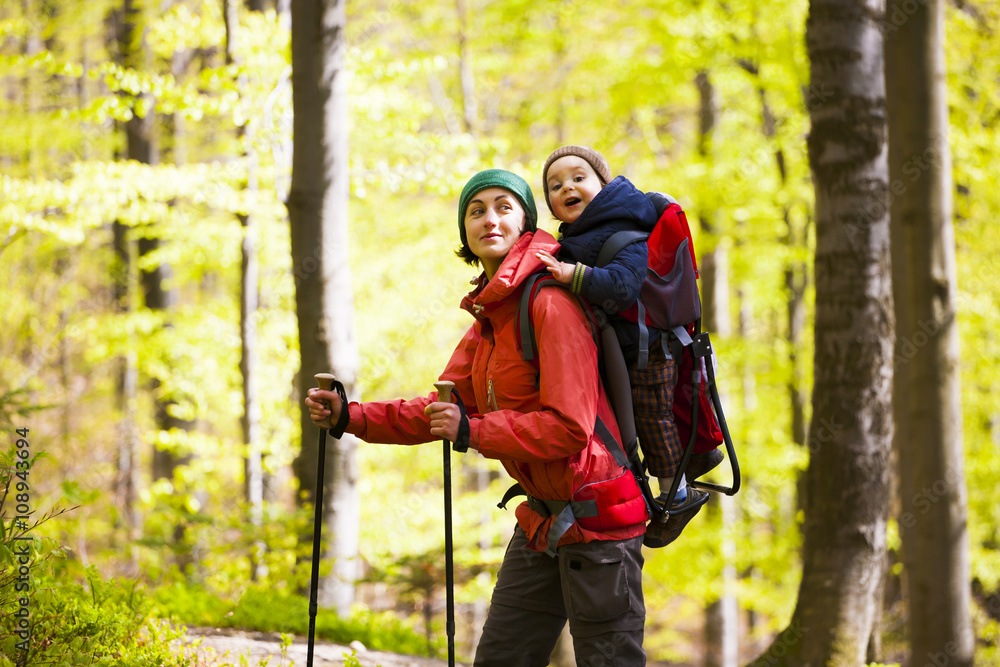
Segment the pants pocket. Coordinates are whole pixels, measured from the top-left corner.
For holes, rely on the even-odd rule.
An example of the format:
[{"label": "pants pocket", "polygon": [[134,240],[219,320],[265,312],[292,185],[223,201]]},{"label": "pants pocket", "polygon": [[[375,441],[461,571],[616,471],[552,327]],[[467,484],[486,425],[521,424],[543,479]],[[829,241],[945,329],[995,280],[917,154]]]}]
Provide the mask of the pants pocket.
[{"label": "pants pocket", "polygon": [[622,617],[631,610],[631,597],[623,543],[611,541],[569,545],[560,549],[559,555],[564,585],[564,598],[569,619],[589,623],[603,623]]}]

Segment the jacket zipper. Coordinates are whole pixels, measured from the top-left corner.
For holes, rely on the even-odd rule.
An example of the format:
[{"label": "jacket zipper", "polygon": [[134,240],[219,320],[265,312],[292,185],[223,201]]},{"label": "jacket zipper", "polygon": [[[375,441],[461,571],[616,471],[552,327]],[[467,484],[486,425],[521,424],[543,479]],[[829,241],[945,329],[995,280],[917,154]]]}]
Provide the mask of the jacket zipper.
[{"label": "jacket zipper", "polygon": [[493,411],[499,411],[499,408],[497,404],[494,389],[493,380],[488,378],[488,390],[487,394],[488,402],[490,406]]}]

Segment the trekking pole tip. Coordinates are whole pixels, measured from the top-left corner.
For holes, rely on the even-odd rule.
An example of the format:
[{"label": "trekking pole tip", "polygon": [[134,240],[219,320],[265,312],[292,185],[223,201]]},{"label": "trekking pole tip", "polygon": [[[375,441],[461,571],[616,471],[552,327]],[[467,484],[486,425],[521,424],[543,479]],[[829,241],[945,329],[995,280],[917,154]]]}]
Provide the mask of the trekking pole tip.
[{"label": "trekking pole tip", "polygon": [[[336,378],[333,374],[327,373],[316,373],[314,377],[320,389],[328,391],[331,391]],[[322,428],[328,430],[333,428],[332,415],[317,424]],[[327,402],[327,409],[331,408]],[[345,405],[342,409],[346,409]]]},{"label": "trekking pole tip", "polygon": [[454,382],[448,381],[440,381],[433,384],[437,388],[439,395],[439,401],[444,402],[451,403],[451,393],[455,385]]}]

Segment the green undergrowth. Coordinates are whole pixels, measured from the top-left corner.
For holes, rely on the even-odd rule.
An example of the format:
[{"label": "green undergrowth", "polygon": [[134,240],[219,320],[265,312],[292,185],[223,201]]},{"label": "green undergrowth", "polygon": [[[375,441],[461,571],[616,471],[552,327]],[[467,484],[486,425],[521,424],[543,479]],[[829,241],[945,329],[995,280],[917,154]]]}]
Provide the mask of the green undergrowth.
[{"label": "green undergrowth", "polygon": [[53,540],[41,536],[40,527],[66,513],[68,509],[53,509],[39,516],[34,510],[32,466],[40,455],[29,456],[25,441],[26,445],[0,452],[0,667],[28,665],[50,665],[54,666],[97,665],[108,667],[188,667],[193,664],[172,646],[183,634],[183,630],[151,615],[149,601],[135,582],[103,579],[94,568],[86,569],[79,578],[68,575],[65,567],[66,549]]},{"label": "green undergrowth", "polygon": [[[308,633],[308,601],[305,597],[262,587],[246,589],[237,599],[229,599],[212,593],[197,585],[182,583],[175,583],[157,589],[151,594],[156,615],[174,622],[195,626],[289,633],[303,635]],[[417,655],[427,653],[427,639],[389,613],[377,613],[361,609],[355,610],[349,618],[342,618],[333,610],[319,608],[316,618],[316,635],[318,639],[345,645],[357,640],[370,649]],[[443,647],[434,645],[434,650],[439,656]]]},{"label": "green undergrowth", "polygon": [[[184,634],[182,629],[150,615],[148,602],[131,581],[103,580],[93,573],[85,584],[69,583],[46,572],[40,572],[32,578],[32,589],[23,605],[7,591],[0,594],[0,666],[44,664],[61,666],[82,665],[100,665],[110,667],[187,667],[194,664],[172,644]],[[30,611],[30,632],[21,624],[15,613],[24,607]],[[33,569],[43,570],[45,561],[34,561]]]}]

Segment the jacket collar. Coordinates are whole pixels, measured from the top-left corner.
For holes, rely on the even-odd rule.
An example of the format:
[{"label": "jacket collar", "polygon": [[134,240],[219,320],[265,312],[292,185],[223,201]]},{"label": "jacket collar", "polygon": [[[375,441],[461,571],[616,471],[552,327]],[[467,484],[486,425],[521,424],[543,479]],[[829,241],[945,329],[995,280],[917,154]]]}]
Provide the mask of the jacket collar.
[{"label": "jacket collar", "polygon": [[544,264],[537,258],[536,253],[542,250],[556,256],[560,246],[553,236],[543,229],[523,234],[510,250],[493,278],[487,281],[484,272],[473,282],[477,286],[462,300],[462,307],[478,318],[482,316],[483,312],[492,306],[503,302],[532,274],[544,269]]}]

